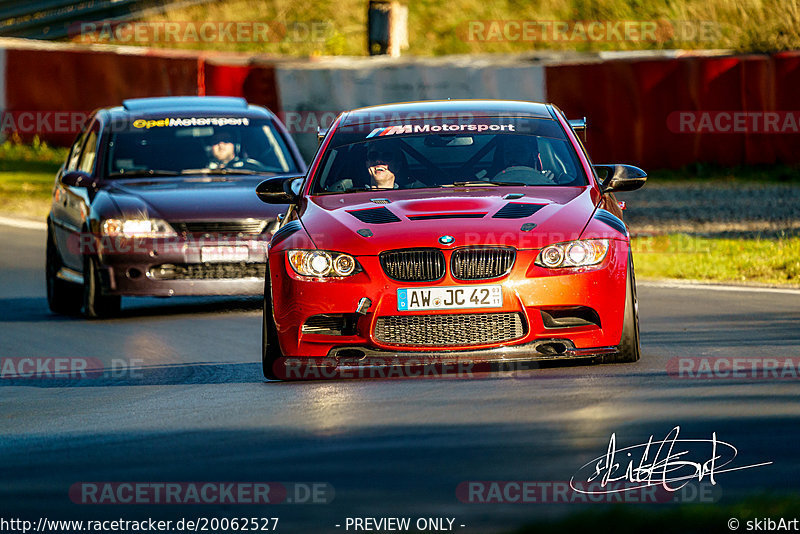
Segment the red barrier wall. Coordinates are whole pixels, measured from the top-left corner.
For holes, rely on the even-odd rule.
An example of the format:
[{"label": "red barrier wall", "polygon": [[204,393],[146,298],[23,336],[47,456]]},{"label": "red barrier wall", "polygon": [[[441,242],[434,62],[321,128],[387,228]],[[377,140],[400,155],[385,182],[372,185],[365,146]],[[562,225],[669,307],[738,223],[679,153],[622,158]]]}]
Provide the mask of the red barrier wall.
[{"label": "red barrier wall", "polygon": [[[39,44],[19,40],[19,46],[5,46],[5,72],[0,74],[0,84],[5,74],[5,114],[17,121],[23,116],[26,129],[16,129],[25,141],[36,135],[54,145],[70,145],[77,132],[71,116],[84,116],[96,108],[118,105],[126,98],[206,94],[243,97],[252,103],[266,106],[275,111],[280,111],[274,66],[270,64],[252,65],[246,56],[215,55],[193,52],[149,51],[144,49],[100,50],[70,45]],[[57,124],[54,116],[70,113],[70,120]],[[19,123],[6,121],[3,125],[5,134]],[[31,124],[39,126],[33,131]],[[16,41],[4,40],[3,44]]]},{"label": "red barrier wall", "polygon": [[[687,56],[672,58],[621,59],[545,66],[546,99],[562,108],[569,117],[589,117],[588,146],[596,162],[628,162],[648,168],[679,168],[694,162],[711,162],[726,166],[767,163],[800,164],[800,131],[761,132],[744,130],[721,132],[696,127],[703,116],[720,118],[720,114],[781,112],[800,117],[797,95],[800,85],[800,52],[788,52],[771,55],[717,56]],[[276,73],[281,63],[240,54],[217,54],[202,52],[145,51],[141,49],[43,44],[22,40],[3,39],[0,46],[5,49],[5,71],[6,113],[35,112],[41,115],[50,112],[87,113],[96,108],[119,104],[124,98],[198,94],[240,96],[279,113],[282,109]],[[50,143],[67,145],[76,133],[51,130],[37,132]],[[683,122],[687,113],[696,119],[694,130]],[[473,68],[465,68],[465,80]]]},{"label": "red barrier wall", "polygon": [[205,62],[204,67],[205,88],[198,93],[202,94],[222,96],[237,96],[244,97],[249,103],[264,106],[276,112],[280,110],[280,105],[274,64],[242,65],[233,65]]},{"label": "red barrier wall", "polygon": [[[190,57],[170,57],[151,55],[135,55],[79,50],[64,50],[16,49],[6,49],[6,110],[12,112],[34,111],[39,112],[57,111],[88,112],[99,107],[119,105],[123,99],[139,97],[169,95],[197,95],[197,60]],[[55,144],[69,144],[76,132],[50,131],[41,131],[40,136]]]},{"label": "red barrier wall", "polygon": [[[597,162],[628,162],[650,168],[679,168],[693,162],[711,162],[725,166],[779,163],[800,164],[800,134],[791,128],[782,128],[780,133],[764,133],[747,121],[745,128],[732,125],[736,113],[745,112],[758,115],[757,120],[763,121],[765,112],[798,112],[796,93],[800,85],[800,52],[773,55],[757,55],[718,57],[683,57],[675,59],[613,60],[595,63],[547,66],[546,78],[548,100],[562,108],[569,117],[587,117],[589,124],[587,146]],[[686,112],[696,119],[691,127],[681,120]],[[703,115],[713,123],[703,123]]]},{"label": "red barrier wall", "polygon": [[[787,110],[800,109],[800,101],[798,97],[800,93],[800,51],[778,53],[773,57],[774,65],[774,77],[773,100],[775,109]],[[773,139],[773,146],[777,161],[790,161],[796,163],[800,161],[800,148],[798,141],[800,135],[790,136],[775,135]]]}]

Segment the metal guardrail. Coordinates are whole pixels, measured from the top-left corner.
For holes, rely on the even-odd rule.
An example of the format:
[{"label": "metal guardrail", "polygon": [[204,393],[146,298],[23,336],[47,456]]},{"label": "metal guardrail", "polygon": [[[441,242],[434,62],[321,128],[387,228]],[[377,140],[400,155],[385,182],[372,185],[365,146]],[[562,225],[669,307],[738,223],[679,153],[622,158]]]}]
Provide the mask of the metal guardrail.
[{"label": "metal guardrail", "polygon": [[0,0],[0,37],[16,37],[51,40],[68,37],[80,22],[93,22],[109,20],[117,21],[137,18],[149,13],[160,12],[188,5],[207,2],[211,0],[29,0]]}]

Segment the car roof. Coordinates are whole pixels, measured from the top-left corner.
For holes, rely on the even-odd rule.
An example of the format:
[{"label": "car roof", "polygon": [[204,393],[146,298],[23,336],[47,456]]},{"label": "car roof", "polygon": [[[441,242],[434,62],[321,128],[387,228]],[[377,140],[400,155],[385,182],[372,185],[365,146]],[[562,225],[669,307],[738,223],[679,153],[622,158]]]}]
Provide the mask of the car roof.
[{"label": "car roof", "polygon": [[226,111],[236,111],[246,110],[248,105],[245,99],[233,97],[225,97],[211,96],[207,97],[199,96],[181,96],[177,97],[160,97],[129,99],[123,100],[123,108],[128,111],[151,111],[212,109]]},{"label": "car roof", "polygon": [[408,120],[432,118],[442,118],[443,114],[455,116],[459,114],[472,114],[487,117],[501,117],[506,116],[553,119],[554,115],[549,104],[523,101],[503,100],[432,100],[426,101],[408,102],[374,106],[355,109],[347,113],[342,120],[342,126],[380,122],[395,122],[399,120]]},{"label": "car roof", "polygon": [[127,118],[155,116],[182,117],[200,113],[204,115],[224,115],[257,118],[275,118],[271,112],[259,106],[249,105],[245,99],[234,97],[204,96],[177,96],[173,97],[159,97],[128,99],[123,101],[122,106],[118,106],[101,110],[108,113],[113,120],[123,120]]}]

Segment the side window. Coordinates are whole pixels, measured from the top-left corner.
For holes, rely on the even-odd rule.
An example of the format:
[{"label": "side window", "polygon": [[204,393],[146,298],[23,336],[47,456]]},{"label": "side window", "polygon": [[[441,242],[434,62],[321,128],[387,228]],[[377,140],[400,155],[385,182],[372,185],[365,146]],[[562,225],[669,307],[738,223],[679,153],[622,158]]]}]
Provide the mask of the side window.
[{"label": "side window", "polygon": [[88,174],[92,174],[97,152],[97,142],[98,132],[96,127],[93,127],[86,137],[86,142],[84,146],[83,151],[80,157],[80,161],[77,169]]},{"label": "side window", "polygon": [[78,136],[72,146],[68,157],[67,162],[65,169],[67,171],[72,171],[77,170],[79,158],[80,158],[82,144],[86,137],[86,132],[84,129]]}]

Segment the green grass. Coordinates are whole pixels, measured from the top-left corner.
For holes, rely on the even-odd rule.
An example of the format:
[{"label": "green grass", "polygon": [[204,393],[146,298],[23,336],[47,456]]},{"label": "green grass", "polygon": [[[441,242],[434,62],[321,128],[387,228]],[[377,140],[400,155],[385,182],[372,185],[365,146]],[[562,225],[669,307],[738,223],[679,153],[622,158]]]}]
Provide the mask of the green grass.
[{"label": "green grass", "polygon": [[[591,51],[602,50],[659,49],[701,49],[728,48],[745,52],[765,52],[800,48],[800,0],[656,0],[648,3],[637,0],[500,0],[488,2],[483,0],[461,0],[456,4],[439,0],[405,0],[408,7],[408,30],[410,47],[404,54],[426,56],[454,54],[497,53],[517,53],[540,49]],[[367,3],[363,0],[323,0],[315,2],[298,2],[290,0],[267,0],[260,2],[245,0],[223,0],[169,11],[165,14],[151,17],[148,21],[233,21],[266,22],[273,28],[283,26],[288,31],[271,33],[281,38],[264,43],[262,39],[236,40],[229,42],[133,42],[121,43],[175,48],[210,49],[283,54],[293,56],[326,55],[366,55]],[[504,40],[469,39],[469,21],[534,21],[552,23],[561,21],[646,22],[655,24],[654,39],[617,39],[603,40],[551,38]],[[305,37],[312,22],[323,23],[312,40]]]},{"label": "green grass", "polygon": [[668,278],[751,283],[800,285],[800,237],[789,237],[774,239],[730,239],[706,238],[681,234],[672,234],[652,237],[636,237],[632,239],[637,278]]},{"label": "green grass", "polygon": [[[783,517],[787,522],[795,518],[800,505],[800,499],[796,496],[759,496],[749,498],[739,502],[730,504],[696,504],[647,506],[638,504],[620,505],[573,514],[564,519],[533,524],[517,530],[515,534],[557,534],[587,532],[613,532],[617,534],[636,534],[644,532],[651,534],[725,534],[732,532],[747,532],[747,521],[769,518],[777,522]],[[733,518],[739,522],[739,528],[734,531],[728,527],[728,521]]]},{"label": "green grass", "polygon": [[21,144],[16,138],[0,143],[0,203],[3,207],[1,212],[25,215],[30,217],[43,218],[49,209],[50,197],[55,176],[60,166],[66,157],[68,150],[64,148],[53,148],[37,139],[31,144]]}]

